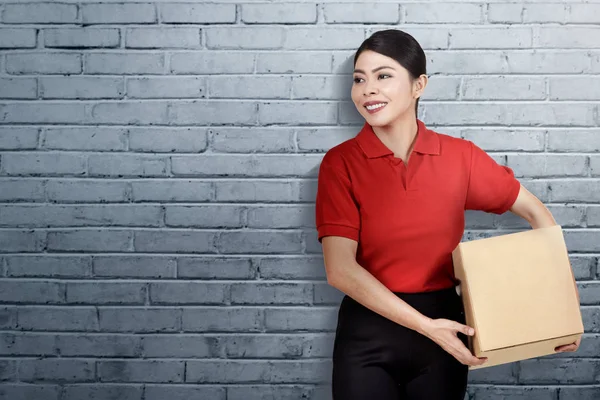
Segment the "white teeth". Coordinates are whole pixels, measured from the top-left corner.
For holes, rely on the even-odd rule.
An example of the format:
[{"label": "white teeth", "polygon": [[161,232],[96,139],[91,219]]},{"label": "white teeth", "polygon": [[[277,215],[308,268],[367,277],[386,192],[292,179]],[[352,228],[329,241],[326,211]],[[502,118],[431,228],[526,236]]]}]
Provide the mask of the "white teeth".
[{"label": "white teeth", "polygon": [[366,106],[367,109],[371,111],[377,109],[386,105],[388,103],[380,103],[378,104]]}]

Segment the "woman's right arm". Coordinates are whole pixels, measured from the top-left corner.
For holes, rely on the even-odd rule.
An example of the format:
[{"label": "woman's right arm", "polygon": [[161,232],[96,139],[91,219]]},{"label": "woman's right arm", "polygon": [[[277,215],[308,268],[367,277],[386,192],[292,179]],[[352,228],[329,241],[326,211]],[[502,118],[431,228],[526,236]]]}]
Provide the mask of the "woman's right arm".
[{"label": "woman's right arm", "polygon": [[390,320],[423,334],[438,344],[462,363],[469,365],[481,365],[485,360],[473,356],[456,335],[458,331],[468,335],[471,328],[458,322],[445,319],[432,319],[422,314],[397,296],[365,269],[356,262],[356,254],[358,243],[354,240],[339,236],[325,236],[322,240],[323,253],[327,279],[328,284],[336,288],[366,307]]},{"label": "woman's right arm", "polygon": [[370,273],[356,262],[355,256],[358,243],[351,239],[339,236],[327,236],[322,239],[324,261],[328,284],[341,291],[373,311],[397,323],[421,333],[425,332],[426,326],[430,323],[430,319],[416,310],[398,297]]}]

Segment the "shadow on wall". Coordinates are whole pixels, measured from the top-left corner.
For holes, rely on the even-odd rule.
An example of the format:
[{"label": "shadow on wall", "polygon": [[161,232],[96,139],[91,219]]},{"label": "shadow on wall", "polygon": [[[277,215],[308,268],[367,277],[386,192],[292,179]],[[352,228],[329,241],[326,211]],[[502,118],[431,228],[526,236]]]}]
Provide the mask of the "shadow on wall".
[{"label": "shadow on wall", "polygon": [[340,77],[343,81],[340,85],[340,91],[344,94],[340,97],[343,99],[340,103],[339,107],[339,124],[356,124],[361,125],[365,122],[363,117],[359,114],[351,99],[352,77],[354,53],[343,62],[340,65],[334,73],[336,74],[336,78]]},{"label": "shadow on wall", "polygon": [[[350,54],[333,72],[334,73],[332,85],[328,88],[324,80],[322,90],[331,92],[325,93],[323,97],[337,99],[339,110],[338,126],[333,128],[317,128],[311,129],[309,134],[316,136],[318,145],[316,147],[312,141],[313,148],[323,154],[333,147],[356,136],[364,123],[364,119],[358,112],[351,99],[353,60],[354,55]],[[322,248],[317,239],[317,234],[315,228],[309,234],[306,242],[307,246],[306,251],[311,253],[313,252],[322,253]],[[309,191],[313,204],[316,196],[318,180],[307,181],[307,190]],[[310,172],[310,176],[318,177],[320,162]],[[307,151],[302,145],[302,140],[299,135],[299,148],[303,151]],[[314,211],[309,217],[314,228],[314,213]],[[310,237],[314,234],[314,240]]]}]

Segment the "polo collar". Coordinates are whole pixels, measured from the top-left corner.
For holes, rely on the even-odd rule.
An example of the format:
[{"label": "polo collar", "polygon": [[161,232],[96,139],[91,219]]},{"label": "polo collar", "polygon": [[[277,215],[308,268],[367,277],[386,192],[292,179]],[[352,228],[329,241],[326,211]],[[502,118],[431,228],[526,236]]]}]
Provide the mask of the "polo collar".
[{"label": "polo collar", "polygon": [[[389,155],[393,155],[393,151],[391,150],[378,138],[369,124],[365,122],[363,127],[356,137],[358,144],[368,158],[374,158]],[[428,129],[422,121],[417,118],[418,131],[413,149],[414,152],[425,154],[436,155],[440,155],[440,144],[438,135],[434,132]]]}]

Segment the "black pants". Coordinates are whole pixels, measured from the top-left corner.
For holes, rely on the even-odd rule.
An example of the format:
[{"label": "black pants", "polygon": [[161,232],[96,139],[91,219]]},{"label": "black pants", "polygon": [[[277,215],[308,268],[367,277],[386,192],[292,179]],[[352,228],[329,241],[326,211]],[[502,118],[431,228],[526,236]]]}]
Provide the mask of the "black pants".
[{"label": "black pants", "polygon": [[[333,354],[332,393],[335,400],[463,400],[467,384],[468,366],[461,363],[430,339],[419,333],[394,322],[370,310],[348,296],[344,296],[339,311]],[[445,318],[465,324],[464,311],[460,297],[453,288],[436,291],[419,293],[394,293],[399,297],[421,313],[431,318]],[[467,345],[467,336],[458,332],[458,337]]]}]

